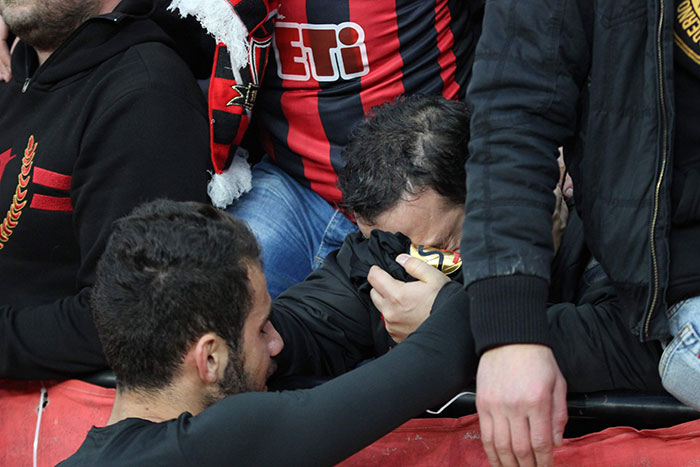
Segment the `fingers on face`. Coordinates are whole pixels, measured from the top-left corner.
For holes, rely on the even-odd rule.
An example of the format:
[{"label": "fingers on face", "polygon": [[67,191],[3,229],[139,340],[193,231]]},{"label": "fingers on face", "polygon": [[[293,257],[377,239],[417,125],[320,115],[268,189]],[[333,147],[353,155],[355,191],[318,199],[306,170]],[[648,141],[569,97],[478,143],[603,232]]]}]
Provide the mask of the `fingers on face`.
[{"label": "fingers on face", "polygon": [[392,278],[389,274],[377,266],[372,266],[367,276],[369,284],[380,293],[383,297],[387,297],[396,287],[398,285],[396,280]]},{"label": "fingers on face", "polygon": [[384,314],[386,309],[384,297],[373,287],[370,291],[370,298],[375,306],[380,312],[380,313]]},{"label": "fingers on face", "polygon": [[403,265],[408,274],[422,282],[427,283],[433,283],[441,285],[450,280],[449,278],[439,270],[419,259],[411,257],[412,258],[407,259]]}]

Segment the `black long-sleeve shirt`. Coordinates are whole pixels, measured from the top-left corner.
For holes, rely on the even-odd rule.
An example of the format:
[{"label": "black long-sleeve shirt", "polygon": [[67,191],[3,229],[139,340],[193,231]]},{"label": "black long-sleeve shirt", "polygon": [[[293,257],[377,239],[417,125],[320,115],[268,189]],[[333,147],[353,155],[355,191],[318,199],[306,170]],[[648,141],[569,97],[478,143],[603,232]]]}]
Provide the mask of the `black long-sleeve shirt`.
[{"label": "black long-sleeve shirt", "polygon": [[158,423],[132,417],[103,428],[93,428],[76,454],[60,465],[64,467],[88,465],[114,466],[189,465],[333,465],[429,407],[439,404],[464,387],[475,373],[476,365],[473,342],[469,337],[469,315],[464,312],[467,297],[458,283],[449,283],[441,290],[431,317],[413,334],[383,357],[313,389],[275,393],[246,393],[228,397],[194,417],[186,412],[176,419]]}]

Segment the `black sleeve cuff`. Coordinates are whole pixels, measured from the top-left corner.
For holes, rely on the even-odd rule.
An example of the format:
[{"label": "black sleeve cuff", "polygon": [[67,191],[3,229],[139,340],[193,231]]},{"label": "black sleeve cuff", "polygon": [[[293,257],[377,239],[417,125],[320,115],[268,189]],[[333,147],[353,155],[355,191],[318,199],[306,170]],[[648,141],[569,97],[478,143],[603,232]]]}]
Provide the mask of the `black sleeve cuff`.
[{"label": "black sleeve cuff", "polygon": [[525,275],[512,275],[495,277],[472,283],[467,289],[471,315],[471,325],[478,355],[491,348],[507,344],[526,343],[535,343],[551,346],[546,314],[546,302],[548,295],[548,282],[540,277]]}]

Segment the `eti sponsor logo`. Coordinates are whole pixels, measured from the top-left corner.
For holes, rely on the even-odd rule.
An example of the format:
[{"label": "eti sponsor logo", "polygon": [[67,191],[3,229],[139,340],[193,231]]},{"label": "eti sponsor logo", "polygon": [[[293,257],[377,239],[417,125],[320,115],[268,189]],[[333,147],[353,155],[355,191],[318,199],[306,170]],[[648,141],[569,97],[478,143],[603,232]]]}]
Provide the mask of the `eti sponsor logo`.
[{"label": "eti sponsor logo", "polygon": [[347,80],[363,76],[369,73],[369,67],[366,49],[364,31],[357,23],[345,22],[337,25],[331,24],[302,24],[290,22],[279,22],[275,24],[274,39],[274,47],[278,76],[282,79],[300,81],[306,81],[313,79],[319,82],[330,82],[342,79]]}]

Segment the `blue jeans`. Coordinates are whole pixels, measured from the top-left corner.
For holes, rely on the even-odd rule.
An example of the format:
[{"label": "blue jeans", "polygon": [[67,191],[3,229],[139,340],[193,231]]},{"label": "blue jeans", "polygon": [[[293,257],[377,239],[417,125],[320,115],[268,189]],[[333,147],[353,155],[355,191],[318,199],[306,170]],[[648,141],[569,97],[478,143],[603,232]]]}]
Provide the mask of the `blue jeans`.
[{"label": "blue jeans", "polygon": [[226,211],[247,222],[257,239],[262,249],[262,255],[269,294],[274,298],[292,285],[305,279],[312,270],[320,267],[327,254],[341,247],[346,235],[356,230],[357,226],[310,188],[304,187],[278,167],[267,156],[252,168],[252,189],[231,205]]},{"label": "blue jeans", "polygon": [[692,298],[678,302],[668,310],[669,325],[672,339],[665,348],[659,364],[659,370],[662,382],[667,391],[685,404],[699,411],[700,409],[700,295]]}]

